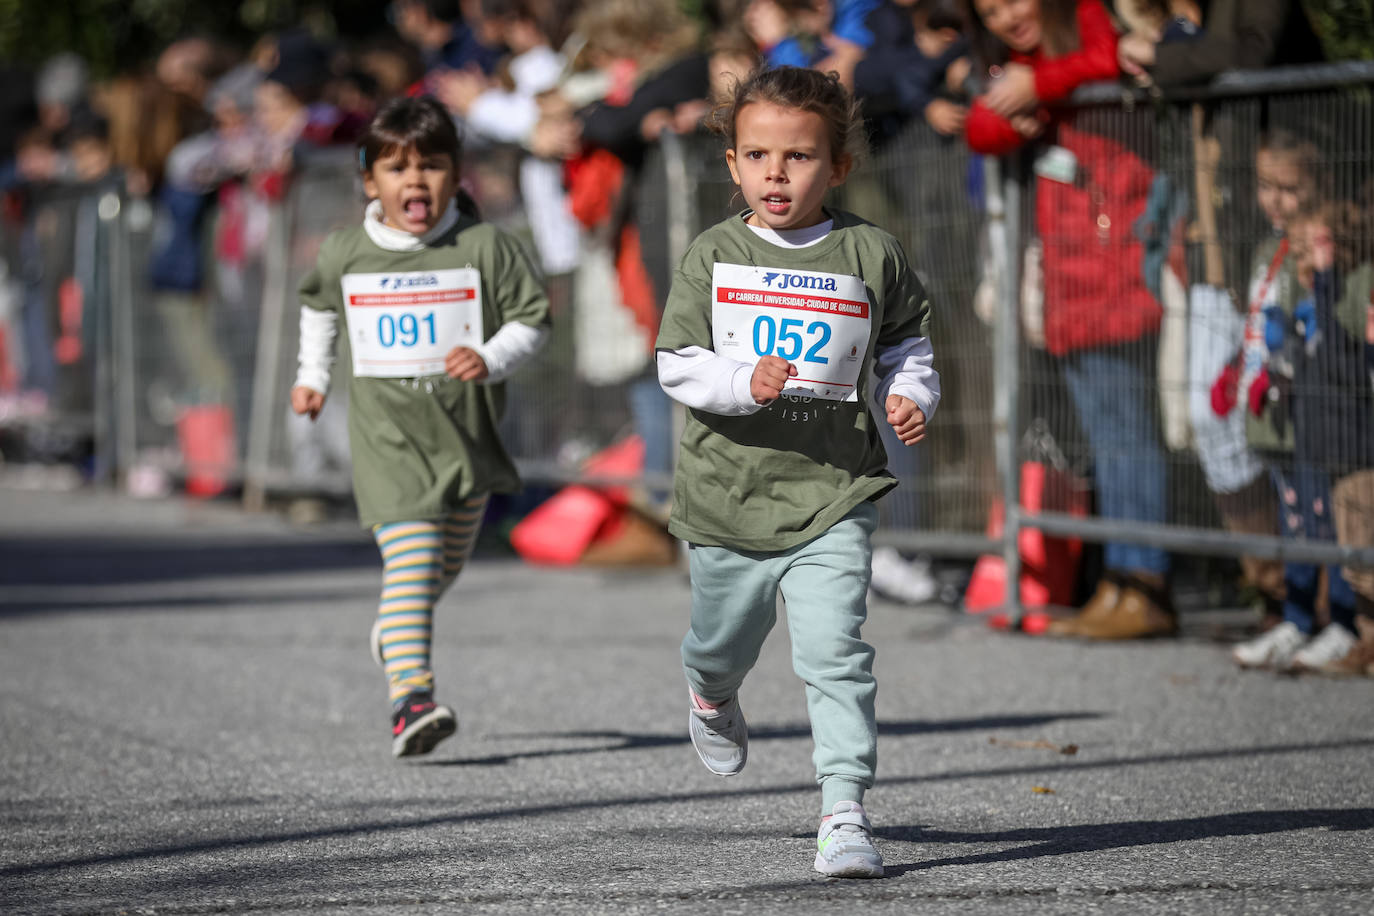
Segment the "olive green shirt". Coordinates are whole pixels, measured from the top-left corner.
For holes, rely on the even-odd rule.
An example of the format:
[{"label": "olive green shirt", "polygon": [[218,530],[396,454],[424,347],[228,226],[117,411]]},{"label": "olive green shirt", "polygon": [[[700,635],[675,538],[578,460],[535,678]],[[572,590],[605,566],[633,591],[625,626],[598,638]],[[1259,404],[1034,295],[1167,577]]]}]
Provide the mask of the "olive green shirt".
[{"label": "olive green shirt", "polygon": [[[515,491],[520,485],[519,476],[499,437],[498,428],[506,404],[504,383],[461,382],[443,374],[417,378],[354,377],[350,361],[345,358],[349,380],[349,429],[354,489],[361,523],[366,527],[388,522],[441,519],[459,507],[464,499],[478,493]],[[540,328],[548,322],[548,303],[535,269],[519,242],[499,229],[462,216],[453,229],[416,251],[394,251],[378,246],[360,226],[332,233],[323,243],[314,269],[303,278],[299,292],[304,307],[336,311],[345,325],[342,284],[344,274],[422,271],[472,267],[480,273],[483,334],[487,340],[505,323],[517,322]]]},{"label": "olive green shirt", "polygon": [[712,350],[712,274],[717,263],[851,275],[861,278],[868,294],[871,327],[854,401],[784,396],[751,415],[731,417],[690,408],[681,441],[669,531],[692,543],[758,552],[779,552],[818,537],[864,500],[872,500],[894,487],[875,417],[869,412],[871,367],[876,350],[895,346],[912,337],[926,336],[930,309],[923,286],[908,265],[899,243],[889,234],[851,214],[832,210],[834,229],[819,242],[806,248],[783,248],[757,237],[739,215],[708,229],[695,240],[674,275],[656,348],[675,351],[694,346]]}]

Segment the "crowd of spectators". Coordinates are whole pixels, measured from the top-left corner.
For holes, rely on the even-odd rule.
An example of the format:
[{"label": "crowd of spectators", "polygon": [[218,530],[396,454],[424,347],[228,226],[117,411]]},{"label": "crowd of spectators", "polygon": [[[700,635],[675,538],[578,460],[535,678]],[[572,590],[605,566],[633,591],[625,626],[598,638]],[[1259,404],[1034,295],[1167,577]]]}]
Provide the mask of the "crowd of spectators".
[{"label": "crowd of spectators", "polygon": [[[1034,156],[1041,315],[1027,336],[1054,357],[1092,455],[1098,514],[1121,522],[1168,522],[1166,438],[1144,393],[1157,390],[1155,358],[1163,312],[1158,275],[1141,274],[1142,242],[1132,228],[1156,199],[1155,166],[1147,156],[1054,107],[1085,82],[1113,79],[1166,90],[1206,80],[1225,69],[1320,61],[1320,45],[1298,3],[1269,0],[708,0],[687,11],[675,0],[392,0],[386,34],[327,42],[299,28],[264,36],[250,48],[229,48],[207,35],[173,41],[146,71],[93,81],[80,57],[59,54],[33,73],[7,72],[0,169],[8,260],[0,268],[0,414],[37,410],[60,393],[60,371],[82,353],[81,317],[51,303],[37,258],[43,228],[25,220],[34,195],[53,185],[116,186],[153,204],[157,219],[148,275],[193,400],[227,405],[241,427],[250,408],[246,386],[256,335],[257,257],[266,243],[266,214],[312,158],[350,145],[381,102],[399,94],[432,94],[451,111],[471,149],[501,144],[523,148],[517,187],[557,311],[573,309],[579,269],[600,262],[615,285],[630,352],[578,363],[590,381],[621,381],[645,446],[645,469],[667,473],[672,460],[667,401],[653,380],[650,355],[669,269],[645,256],[634,217],[637,177],[663,132],[696,133],[717,90],[758,66],[793,65],[835,71],[862,101],[872,140],[881,146],[919,126],[932,142],[965,143],[976,153]],[[1374,323],[1366,323],[1370,262],[1367,201],[1320,189],[1318,153],[1276,129],[1266,136],[1259,189],[1232,188],[1233,197],[1257,197],[1278,247],[1238,257],[1252,272],[1208,277],[1240,301],[1234,363],[1209,416],[1194,409],[1194,424],[1220,429],[1201,461],[1222,522],[1233,531],[1370,543],[1369,365]],[[1272,608],[1280,635],[1236,659],[1243,664],[1330,666],[1358,649],[1374,663],[1374,589],[1357,569],[1315,571],[1250,560],[1245,575]],[[1058,631],[1083,638],[1130,638],[1174,632],[1168,554],[1123,544],[1106,546],[1105,574],[1084,609]],[[911,601],[932,597],[930,582],[890,551],[880,558],[891,594]],[[1312,651],[1316,606],[1340,633]],[[1333,443],[1342,455],[1339,468],[1312,443]],[[1252,408],[1247,424],[1229,414],[1237,398]],[[939,309],[970,309],[973,302],[939,302]]]}]

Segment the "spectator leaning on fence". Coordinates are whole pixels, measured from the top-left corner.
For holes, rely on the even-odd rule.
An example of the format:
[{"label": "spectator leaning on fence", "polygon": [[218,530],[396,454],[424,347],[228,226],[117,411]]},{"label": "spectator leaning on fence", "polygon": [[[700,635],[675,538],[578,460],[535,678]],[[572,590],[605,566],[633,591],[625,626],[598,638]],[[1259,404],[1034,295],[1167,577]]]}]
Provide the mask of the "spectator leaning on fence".
[{"label": "spectator leaning on fence", "polygon": [[[946,136],[959,136],[963,132],[967,106],[950,98],[961,93],[963,78],[956,78],[952,87],[946,84],[953,64],[966,56],[969,50],[963,34],[965,14],[963,0],[894,0],[872,10],[866,23],[875,40],[855,69],[855,92],[863,99],[866,119],[882,121],[889,112],[900,122],[912,117],[923,118],[935,131]],[[966,60],[954,73],[967,73]]]},{"label": "spectator leaning on fence", "polygon": [[[1155,389],[1153,364],[1162,309],[1140,276],[1141,246],[1130,229],[1144,210],[1153,172],[1137,154],[1113,139],[1087,131],[1073,112],[1053,117],[1045,105],[1063,99],[1084,82],[1117,77],[1116,33],[1100,0],[971,0],[972,45],[989,87],[971,106],[965,134],[974,152],[1004,155],[1039,137],[1051,144],[1037,162],[1036,221],[1044,252],[1044,330],[1047,349],[1059,362],[1093,453],[1098,512],[1102,517],[1121,522],[1163,523],[1166,511],[1167,471],[1152,394]],[[1167,596],[1168,555],[1157,548],[1109,542],[1104,551],[1104,575],[1092,597],[1076,616],[1053,623],[1051,633],[1098,639],[1123,639],[1174,633],[1177,624]]]},{"label": "spectator leaning on fence", "polygon": [[333,349],[341,316],[347,329],[353,361],[349,384],[349,429],[355,493],[361,523],[372,531],[383,557],[383,587],[371,641],[375,658],[386,673],[392,707],[393,753],[397,756],[424,754],[457,729],[453,710],[435,703],[431,651],[434,604],[460,572],[474,545],[489,493],[518,490],[520,479],[497,434],[505,400],[503,380],[537,350],[545,337],[549,303],[518,240],[459,211],[456,204],[460,147],[454,123],[442,105],[429,97],[389,102],[375,117],[359,148],[360,164],[369,203],[361,226],[331,234],[322,245],[316,266],[301,283],[300,369],[290,397],[294,411],[317,417],[330,388]]},{"label": "spectator leaning on fence", "polygon": [[[823,806],[814,868],[827,875],[881,877],[884,868],[861,803],[876,768],[873,649],[861,640],[877,499],[895,485],[869,404],[879,406],[905,446],[920,442],[940,396],[927,329],[930,309],[923,288],[892,236],[852,215],[822,207],[826,191],[845,182],[860,143],[857,107],[835,77],[804,68],[765,69],[737,87],[714,122],[727,139],[726,160],[748,208],[698,236],[676,272],[657,343],[658,374],[665,390],[690,409],[680,446],[670,530],[691,545],[692,621],[681,650],[689,688],[689,732],[698,754],[711,773],[729,777],[746,763],[748,736],[737,693],[776,620],[776,596],[784,594],[796,673],[805,683]],[[876,369],[877,390],[869,390],[869,367]]]}]

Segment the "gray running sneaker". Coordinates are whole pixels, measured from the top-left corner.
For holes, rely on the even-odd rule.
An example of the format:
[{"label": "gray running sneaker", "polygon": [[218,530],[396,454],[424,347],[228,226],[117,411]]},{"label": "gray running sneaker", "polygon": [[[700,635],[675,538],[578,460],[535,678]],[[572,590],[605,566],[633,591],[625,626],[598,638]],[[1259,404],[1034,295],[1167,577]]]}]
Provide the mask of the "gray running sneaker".
[{"label": "gray running sneaker", "polygon": [[747,726],[736,695],[713,710],[700,709],[689,694],[689,732],[693,745],[702,761],[711,772],[720,776],[730,776],[739,773],[746,763],[748,744]]},{"label": "gray running sneaker", "polygon": [[840,801],[834,806],[832,816],[821,824],[817,839],[818,850],[814,864],[815,871],[831,877],[876,878],[884,876],[883,859],[873,843],[871,826],[861,805],[852,801]]}]

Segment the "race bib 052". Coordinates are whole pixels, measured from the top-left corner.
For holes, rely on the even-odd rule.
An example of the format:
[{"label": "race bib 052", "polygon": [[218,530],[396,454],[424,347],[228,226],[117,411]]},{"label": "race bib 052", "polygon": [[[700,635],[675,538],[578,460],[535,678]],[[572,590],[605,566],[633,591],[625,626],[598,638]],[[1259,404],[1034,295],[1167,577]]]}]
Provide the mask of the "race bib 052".
[{"label": "race bib 052", "polygon": [[872,328],[867,288],[860,278],[850,275],[718,263],[714,265],[712,303],[713,347],[716,353],[753,365],[766,355],[776,355],[796,365],[798,376],[790,380],[784,393],[844,401],[857,400],[856,388]]},{"label": "race bib 052", "polygon": [[355,376],[399,378],[443,374],[445,355],[456,346],[478,346],[483,340],[480,273],[472,267],[431,271],[345,274],[341,283]]}]

